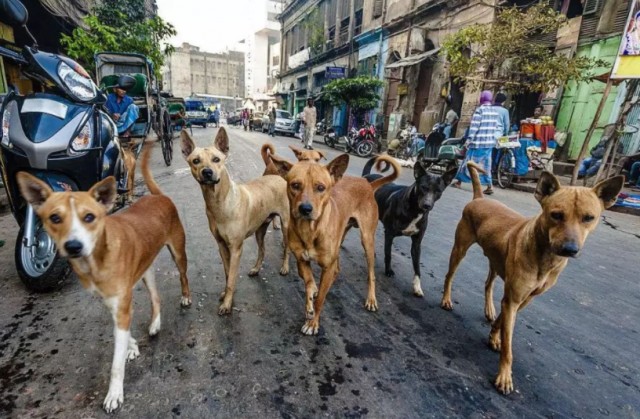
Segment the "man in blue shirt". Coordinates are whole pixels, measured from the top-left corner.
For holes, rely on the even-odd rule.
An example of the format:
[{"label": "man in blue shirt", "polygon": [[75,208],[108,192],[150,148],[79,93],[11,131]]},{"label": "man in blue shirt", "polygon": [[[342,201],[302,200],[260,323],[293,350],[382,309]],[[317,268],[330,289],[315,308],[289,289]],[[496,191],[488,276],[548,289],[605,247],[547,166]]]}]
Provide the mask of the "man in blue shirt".
[{"label": "man in blue shirt", "polygon": [[120,86],[114,86],[114,93],[109,94],[105,105],[107,109],[116,123],[119,135],[127,138],[130,134],[130,129],[139,116],[139,107],[134,103],[132,98],[127,95],[125,90]]}]

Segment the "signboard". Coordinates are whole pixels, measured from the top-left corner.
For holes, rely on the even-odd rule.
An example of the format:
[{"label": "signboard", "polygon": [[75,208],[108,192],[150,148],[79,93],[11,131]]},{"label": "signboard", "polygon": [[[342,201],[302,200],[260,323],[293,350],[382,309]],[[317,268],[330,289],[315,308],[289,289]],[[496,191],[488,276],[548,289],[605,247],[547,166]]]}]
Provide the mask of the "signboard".
[{"label": "signboard", "polygon": [[619,50],[612,71],[611,78],[618,79],[627,79],[640,78],[640,5],[638,0],[632,0],[629,14],[623,34]]},{"label": "signboard", "polygon": [[325,78],[328,79],[336,79],[345,78],[346,76],[346,68],[344,67],[326,67],[325,74]]},{"label": "signboard", "polygon": [[404,84],[404,83],[398,85],[397,90],[398,95],[407,95],[408,93],[408,84]]}]

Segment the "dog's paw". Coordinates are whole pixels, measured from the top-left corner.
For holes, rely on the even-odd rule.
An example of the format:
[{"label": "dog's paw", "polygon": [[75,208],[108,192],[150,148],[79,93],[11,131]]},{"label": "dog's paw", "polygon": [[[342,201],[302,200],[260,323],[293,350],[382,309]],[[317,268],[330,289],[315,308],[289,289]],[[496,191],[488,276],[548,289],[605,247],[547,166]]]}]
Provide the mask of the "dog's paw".
[{"label": "dog's paw", "polygon": [[219,306],[218,314],[222,316],[222,315],[226,315],[231,314],[232,309],[231,304],[224,303]]},{"label": "dog's paw", "polygon": [[313,307],[309,308],[307,308],[306,313],[306,319],[308,320],[312,320],[315,316],[315,311]]},{"label": "dog's paw", "polygon": [[110,389],[103,403],[104,410],[108,413],[112,413],[121,406],[122,406],[124,397],[122,389],[114,390],[115,389]]},{"label": "dog's paw", "polygon": [[513,384],[512,375],[511,371],[507,371],[503,372],[499,372],[496,378],[495,382],[495,386],[498,392],[502,394],[507,395],[513,391]]},{"label": "dog's paw", "polygon": [[492,306],[494,305],[490,305],[485,307],[485,317],[489,323],[493,323],[496,317],[495,310],[496,309]]},{"label": "dog's paw", "polygon": [[219,299],[219,301],[223,301],[226,295],[226,291],[222,291],[220,294]]},{"label": "dog's paw", "polygon": [[369,311],[374,312],[378,310],[378,306],[377,301],[375,298],[368,298],[366,302],[365,303],[365,308]]},{"label": "dog's paw", "polygon": [[500,352],[501,350],[501,339],[499,333],[494,334],[496,335],[490,334],[489,339],[489,346],[492,350],[496,352]]},{"label": "dog's paw", "polygon": [[188,297],[182,296],[180,300],[180,305],[183,307],[187,307],[191,305],[192,303],[192,301],[190,297]]},{"label": "dog's paw", "polygon": [[441,302],[441,308],[448,311],[452,311],[453,309],[453,305],[450,299],[447,299],[443,298]]},{"label": "dog's paw", "polygon": [[306,335],[316,335],[318,334],[319,326],[319,322],[313,319],[312,319],[305,322],[301,329],[301,332]]},{"label": "dog's paw", "polygon": [[257,276],[260,270],[260,268],[256,268],[254,267],[248,272],[248,276],[252,277]]},{"label": "dog's paw", "polygon": [[424,297],[424,294],[421,287],[420,277],[416,276],[414,276],[413,283],[413,291],[415,296],[418,297]]},{"label": "dog's paw", "polygon": [[387,277],[391,277],[391,278],[395,276],[395,272],[391,269],[387,269],[385,270],[385,274]]},{"label": "dog's paw", "polygon": [[148,334],[149,332],[149,336],[154,336],[160,331],[161,327],[161,317],[159,313],[158,315],[153,321],[149,327]]},{"label": "dog's paw", "polygon": [[279,271],[280,275],[284,276],[289,274],[289,266],[287,265],[283,265]]},{"label": "dog's paw", "polygon": [[127,361],[130,361],[136,359],[140,354],[137,342],[134,338],[129,338],[127,352],[127,358],[126,356]]}]

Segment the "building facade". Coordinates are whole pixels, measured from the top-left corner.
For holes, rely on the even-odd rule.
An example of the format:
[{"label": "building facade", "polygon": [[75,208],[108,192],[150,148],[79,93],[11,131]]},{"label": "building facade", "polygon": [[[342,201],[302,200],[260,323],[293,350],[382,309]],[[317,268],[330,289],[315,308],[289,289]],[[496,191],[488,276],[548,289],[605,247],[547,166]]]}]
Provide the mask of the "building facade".
[{"label": "building facade", "polygon": [[175,96],[184,97],[200,94],[242,99],[245,95],[245,58],[243,52],[235,51],[230,51],[222,53],[211,53],[202,51],[197,47],[184,42],[168,59],[163,70],[163,88]]}]

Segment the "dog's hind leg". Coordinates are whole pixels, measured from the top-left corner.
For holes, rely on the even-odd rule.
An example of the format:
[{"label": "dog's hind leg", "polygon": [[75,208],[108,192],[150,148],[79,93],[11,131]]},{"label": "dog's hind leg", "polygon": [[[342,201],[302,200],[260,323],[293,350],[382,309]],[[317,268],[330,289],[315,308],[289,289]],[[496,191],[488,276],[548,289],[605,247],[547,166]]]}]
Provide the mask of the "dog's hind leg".
[{"label": "dog's hind leg", "polygon": [[377,311],[378,307],[376,298],[375,285],[375,273],[374,269],[375,257],[375,248],[374,244],[375,230],[377,226],[377,217],[368,217],[360,222],[361,239],[367,261],[368,273],[368,294],[365,304],[365,308],[369,311]]},{"label": "dog's hind leg", "polygon": [[226,285],[223,298],[218,313],[220,315],[230,314],[232,310],[232,301],[239,269],[239,264],[242,253],[242,242],[235,247],[227,248],[230,254],[229,261],[228,274],[226,280]]},{"label": "dog's hind leg", "polygon": [[414,272],[413,283],[413,291],[415,296],[420,297],[424,296],[421,286],[420,267],[421,245],[422,240],[424,232],[423,230],[422,234],[418,234],[411,237],[412,240],[411,251],[412,260]]},{"label": "dog's hind leg", "polygon": [[393,234],[385,229],[384,244],[384,252],[385,274],[386,276],[391,277],[395,276],[395,272],[391,268],[391,257],[392,245],[394,237]]},{"label": "dog's hind leg", "polygon": [[191,305],[191,300],[188,277],[187,276],[187,268],[188,262],[185,247],[185,234],[181,223],[178,221],[173,228],[174,232],[168,240],[167,247],[179,271],[181,286],[181,295],[182,293],[180,304],[184,307]]},{"label": "dog's hind leg", "polygon": [[152,265],[145,273],[142,278],[145,285],[150,294],[152,310],[151,323],[148,332],[150,336],[154,336],[160,331],[161,327],[160,304],[160,298],[158,294],[156,285],[154,269]]},{"label": "dog's hind leg", "polygon": [[290,255],[289,242],[288,232],[289,218],[287,213],[284,217],[280,216],[281,224],[282,222],[283,250],[283,262],[280,271],[280,275],[287,275],[289,272],[289,253]]},{"label": "dog's hind leg", "polygon": [[445,280],[443,297],[441,303],[441,308],[448,310],[453,310],[453,305],[451,299],[451,292],[453,279],[459,264],[466,254],[467,250],[475,241],[475,236],[472,228],[466,220],[463,217],[457,226],[454,245],[450,256],[449,267]]},{"label": "dog's hind leg", "polygon": [[264,242],[264,238],[269,225],[268,223],[265,223],[259,227],[256,232],[255,236],[258,248],[258,257],[254,266],[248,273],[249,276],[254,276],[258,275],[263,263],[265,253]]},{"label": "dog's hind leg", "polygon": [[491,323],[495,320],[495,309],[493,299],[493,285],[497,274],[490,266],[488,275],[485,284],[485,308],[484,310],[486,319]]}]

